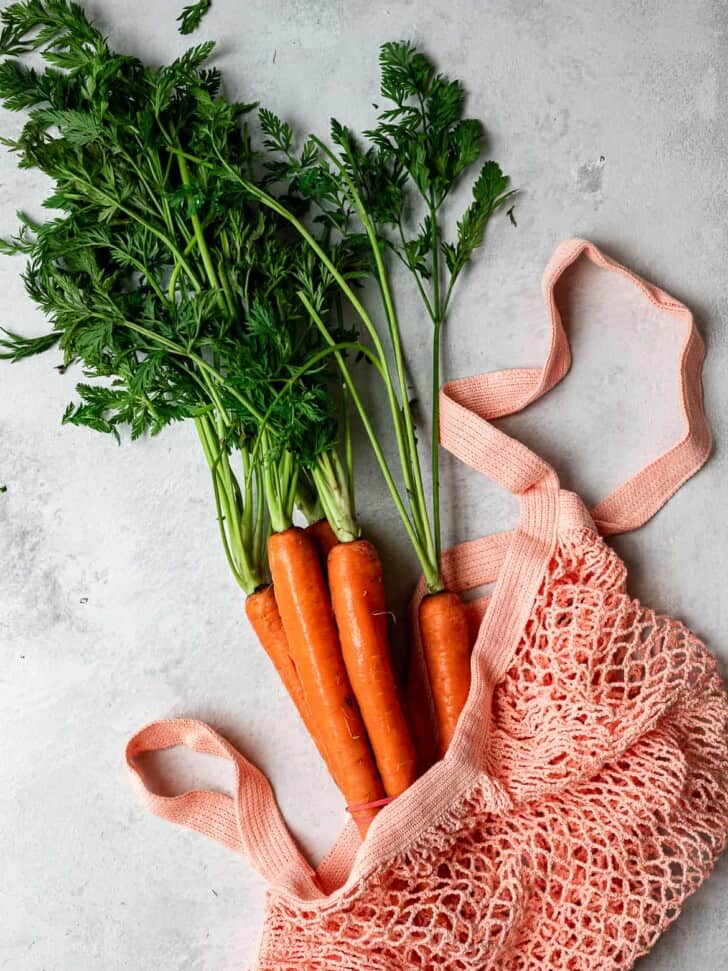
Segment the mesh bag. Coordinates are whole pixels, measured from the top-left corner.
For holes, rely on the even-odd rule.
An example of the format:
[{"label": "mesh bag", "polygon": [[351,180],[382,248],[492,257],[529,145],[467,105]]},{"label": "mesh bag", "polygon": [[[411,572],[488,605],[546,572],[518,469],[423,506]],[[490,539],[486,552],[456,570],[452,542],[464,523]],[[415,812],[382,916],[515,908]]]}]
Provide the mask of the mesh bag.
[{"label": "mesh bag", "polygon": [[[130,741],[126,757],[151,811],[211,836],[248,858],[270,883],[257,968],[263,971],[295,969],[357,971],[446,968],[450,971],[627,970],[651,946],[709,872],[728,833],[728,705],[713,656],[680,622],[657,614],[627,594],[625,565],[601,537],[642,525],[705,460],[711,447],[699,388],[703,347],[687,308],[618,265],[582,239],[561,244],[544,273],[544,291],[553,333],[546,367],[503,371],[451,383],[441,390],[442,443],[448,450],[519,497],[520,519],[516,530],[460,544],[443,556],[448,589],[461,592],[494,582],[493,594],[477,602],[481,623],[473,655],[471,692],[447,755],[376,817],[363,844],[351,823],[317,871],[297,850],[264,776],[206,724],[188,720],[161,721],[146,727]],[[684,438],[590,512],[574,493],[562,490],[552,467],[490,422],[527,406],[560,381],[570,366],[569,348],[554,296],[554,285],[564,270],[581,256],[632,281],[645,299],[685,332],[678,379],[686,427]],[[236,775],[234,794],[194,791],[166,798],[147,789],[135,756],[180,744],[232,760]],[[413,619],[424,590],[421,584],[412,602]],[[424,663],[416,636],[413,663]]]}]

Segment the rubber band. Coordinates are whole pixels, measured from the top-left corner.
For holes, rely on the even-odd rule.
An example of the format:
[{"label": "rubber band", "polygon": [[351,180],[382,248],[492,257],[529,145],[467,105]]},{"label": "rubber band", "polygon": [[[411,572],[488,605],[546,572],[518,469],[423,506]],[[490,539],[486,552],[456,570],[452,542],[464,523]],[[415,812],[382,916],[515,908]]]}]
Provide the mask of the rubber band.
[{"label": "rubber band", "polygon": [[393,802],[396,797],[386,797],[381,799],[369,802],[355,804],[346,806],[347,811],[353,816],[364,811],[382,807]]}]

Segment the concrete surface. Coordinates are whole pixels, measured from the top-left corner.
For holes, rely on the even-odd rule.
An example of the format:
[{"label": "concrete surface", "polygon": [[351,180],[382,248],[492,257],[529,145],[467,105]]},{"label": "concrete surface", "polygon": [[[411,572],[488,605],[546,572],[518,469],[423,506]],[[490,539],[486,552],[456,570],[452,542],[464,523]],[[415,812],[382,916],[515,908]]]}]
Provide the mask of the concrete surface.
[{"label": "concrete surface", "polygon": [[[288,820],[313,858],[320,857],[342,823],[342,807],[249,630],[218,544],[207,477],[191,429],[179,426],[156,439],[121,448],[94,433],[59,426],[77,374],[58,375],[50,358],[0,368],[0,546],[2,551],[0,643],[0,968],[24,971],[149,971],[231,971],[245,966],[256,949],[263,887],[254,873],[223,849],[144,814],[121,764],[124,742],[135,729],[152,718],[189,713],[212,720],[270,773]],[[413,38],[466,81],[472,114],[488,121],[493,152],[522,188],[515,229],[502,220],[459,293],[448,339],[447,374],[543,362],[547,334],[538,285],[552,247],[567,235],[586,235],[693,306],[709,346],[704,388],[717,447],[709,465],[646,528],[617,542],[632,571],[632,587],[642,599],[687,621],[728,662],[726,595],[728,536],[725,519],[727,370],[728,12],[722,0],[497,2],[372,0],[365,4],[327,0],[216,1],[200,36],[224,37],[219,58],[231,90],[245,100],[258,98],[317,129],[333,114],[365,127],[377,97],[377,46],[386,39]],[[680,421],[674,381],[678,336],[645,314],[628,291],[582,268],[566,296],[576,355],[574,374],[551,398],[510,425],[557,463],[565,482],[594,501],[672,440]],[[726,859],[641,967],[645,971],[720,971],[728,965],[728,863]],[[161,61],[183,48],[172,22],[183,0],[95,0],[90,5],[117,45]],[[445,459],[446,529],[450,540],[504,528],[515,521],[512,499]],[[360,513],[384,549],[394,597],[404,598],[417,573],[369,460],[360,465]],[[12,232],[16,207],[37,212],[45,186],[4,153],[0,159],[0,232]],[[44,324],[23,293],[19,260],[0,262],[0,321],[15,330],[40,333]],[[426,367],[420,310],[410,292],[401,298],[416,378],[424,387]],[[225,783],[225,772],[201,761],[181,767],[185,780]]]}]

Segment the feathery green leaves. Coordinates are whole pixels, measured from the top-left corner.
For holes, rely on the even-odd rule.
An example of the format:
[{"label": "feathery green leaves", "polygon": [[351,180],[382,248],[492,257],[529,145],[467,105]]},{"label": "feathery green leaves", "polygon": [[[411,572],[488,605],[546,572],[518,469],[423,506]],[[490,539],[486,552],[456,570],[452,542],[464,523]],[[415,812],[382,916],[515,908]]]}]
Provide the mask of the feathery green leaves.
[{"label": "feathery green leaves", "polygon": [[[16,237],[0,243],[0,250],[30,257],[24,276],[28,292],[53,323],[53,333],[34,341],[6,333],[1,346],[3,356],[18,359],[58,345],[65,366],[79,362],[88,378],[112,379],[110,385],[79,384],[80,403],[69,408],[64,420],[114,434],[128,424],[134,437],[210,408],[225,409],[218,417],[230,442],[256,438],[259,416],[266,413],[277,451],[295,450],[305,464],[315,460],[316,450],[330,445],[336,434],[330,386],[334,369],[319,367],[290,385],[289,378],[322,343],[296,295],[309,268],[307,248],[286,236],[273,212],[255,207],[228,167],[250,170],[256,163],[246,128],[239,120],[254,107],[219,98],[219,73],[204,66],[215,46],[210,42],[193,46],[170,64],[153,69],[134,58],[112,52],[78,6],[59,0],[26,0],[3,10],[1,49],[15,57],[36,49],[54,65],[41,72],[12,59],[0,63],[0,99],[11,110],[30,112],[24,130],[12,145],[22,166],[42,169],[56,182],[45,205],[64,214],[37,225],[24,220]],[[185,9],[183,26],[193,28],[206,9],[203,3]],[[337,259],[348,273],[353,248],[341,247]],[[314,288],[330,289],[319,272]],[[68,60],[57,70],[59,53]]]},{"label": "feathery green leaves", "polygon": [[183,35],[188,35],[198,28],[203,18],[210,8],[212,4],[212,0],[196,0],[198,1],[184,7],[177,19],[179,26],[179,33]]},{"label": "feathery green leaves", "polygon": [[53,332],[34,338],[24,337],[0,327],[0,333],[5,334],[4,338],[0,338],[0,359],[12,360],[16,362],[23,359],[49,350],[58,343],[59,335]]},{"label": "feathery green leaves", "polygon": [[[363,240],[372,254],[399,379],[399,411],[393,408],[412,519],[411,526],[422,551],[421,559],[430,590],[441,589],[438,456],[439,440],[439,413],[440,333],[449,309],[455,283],[483,241],[490,218],[512,196],[507,179],[495,161],[485,161],[472,185],[472,199],[457,221],[454,239],[446,238],[446,202],[483,153],[483,130],[479,121],[464,116],[464,92],[461,83],[438,72],[430,60],[407,41],[384,44],[380,51],[381,95],[391,105],[380,111],[376,125],[361,138],[335,118],[330,124],[331,147],[312,135],[299,150],[291,127],[266,111],[260,117],[270,157],[266,164],[272,183],[284,182],[291,197],[318,208],[318,220],[347,239]],[[433,326],[432,353],[432,530],[424,490],[396,308],[385,258],[391,253],[410,271]]]},{"label": "feathery green leaves", "polygon": [[[26,339],[6,331],[0,339],[0,354],[15,360],[55,348],[64,368],[77,363],[86,377],[63,420],[116,436],[127,426],[133,439],[184,418],[194,421],[211,472],[225,549],[236,576],[247,590],[260,573],[255,565],[264,545],[263,519],[250,520],[250,503],[265,490],[273,520],[287,521],[301,470],[316,478],[338,437],[333,388],[345,381],[432,590],[440,588],[438,524],[430,530],[405,362],[386,257],[394,255],[411,271],[435,326],[435,348],[455,281],[483,239],[490,216],[510,197],[505,177],[493,161],[483,165],[451,242],[443,234],[444,204],[482,152],[481,125],[464,117],[463,87],[439,73],[410,43],[386,44],[381,50],[382,94],[390,103],[363,138],[333,120],[330,146],[313,134],[301,141],[290,125],[266,109],[259,112],[262,145],[254,144],[248,119],[256,104],[222,98],[219,71],[207,63],[215,50],[211,41],[193,46],[170,64],[154,67],[112,50],[79,5],[65,0],[19,0],[0,12],[0,102],[27,115],[19,136],[2,140],[17,156],[20,167],[42,170],[55,184],[44,204],[56,214],[39,224],[23,218],[16,236],[0,244],[0,252],[26,255],[25,288],[51,321],[52,331],[42,338]],[[345,362],[346,351],[370,357],[386,389],[404,480],[400,494]],[[380,330],[352,288],[374,272],[386,322]],[[352,307],[371,338],[371,349],[358,344],[342,323],[344,304]],[[210,4],[204,1],[187,5],[178,19],[183,33],[195,30]],[[42,71],[23,62],[34,51],[47,63]],[[382,342],[382,332],[389,335],[395,377]],[[234,474],[231,463],[239,452],[243,465],[242,479]]]}]

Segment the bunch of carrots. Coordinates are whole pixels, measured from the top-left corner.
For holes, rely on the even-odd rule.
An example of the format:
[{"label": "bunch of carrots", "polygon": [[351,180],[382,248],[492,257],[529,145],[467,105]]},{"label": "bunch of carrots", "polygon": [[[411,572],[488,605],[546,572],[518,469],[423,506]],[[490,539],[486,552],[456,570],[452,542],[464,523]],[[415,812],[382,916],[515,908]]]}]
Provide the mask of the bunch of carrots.
[{"label": "bunch of carrots", "polygon": [[[334,119],[328,141],[314,134],[303,138],[271,111],[223,97],[219,70],[208,66],[214,44],[199,44],[168,65],[152,68],[131,55],[115,53],[79,5],[62,0],[21,0],[2,11],[0,98],[7,109],[28,113],[20,134],[3,140],[25,168],[37,168],[54,180],[47,206],[60,214],[42,223],[21,214],[18,235],[0,245],[5,254],[26,256],[26,290],[53,324],[48,334],[27,338],[5,330],[0,356],[14,360],[53,350],[85,373],[63,421],[119,437],[119,428],[129,428],[132,440],[181,420],[193,421],[210,474],[222,545],[233,576],[246,595],[246,613],[364,835],[381,805],[405,791],[435,757],[444,757],[469,691],[471,639],[464,607],[442,580],[438,449],[439,425],[440,341],[456,282],[482,242],[490,219],[512,196],[496,162],[481,164],[452,239],[443,229],[451,193],[482,154],[482,126],[463,116],[464,91],[407,42],[385,44],[380,53],[382,100],[388,105],[362,137]],[[360,423],[427,584],[418,619],[428,682],[409,678],[406,709],[393,671],[381,561],[373,544],[361,536],[355,505],[353,421]],[[406,267],[431,326],[432,386],[431,492],[426,492],[392,274],[397,262]],[[386,398],[397,454],[387,455],[360,389],[374,381]],[[209,3],[186,7],[181,23],[185,33],[197,27]],[[47,63],[44,71],[27,66],[26,58],[38,51]],[[361,283],[373,279],[376,299],[366,301]],[[296,510],[310,525],[294,525]]]}]

